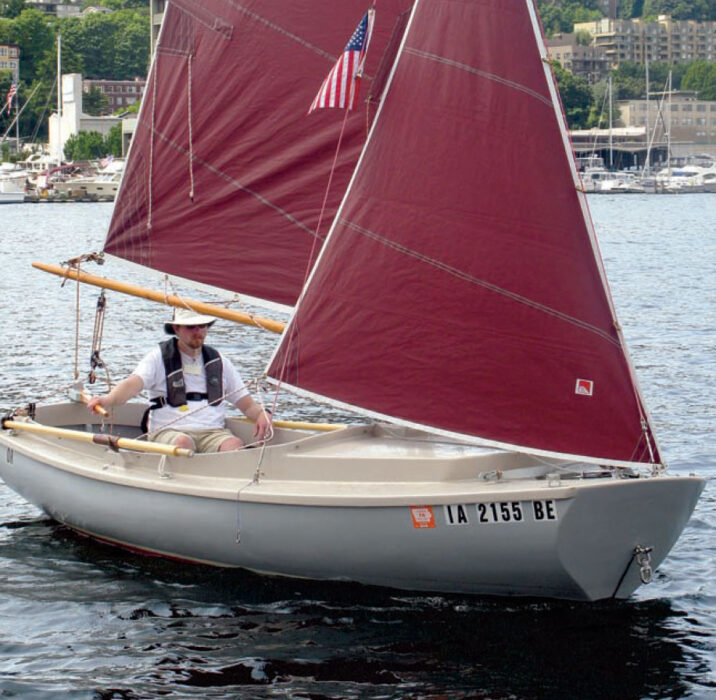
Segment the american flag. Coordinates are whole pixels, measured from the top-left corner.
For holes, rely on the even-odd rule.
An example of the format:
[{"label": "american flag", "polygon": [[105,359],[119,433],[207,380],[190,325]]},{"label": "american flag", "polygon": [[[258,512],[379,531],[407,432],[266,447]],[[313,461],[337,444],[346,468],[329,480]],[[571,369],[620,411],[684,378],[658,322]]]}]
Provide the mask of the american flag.
[{"label": "american flag", "polygon": [[17,93],[17,88],[15,83],[12,83],[7,96],[7,105],[9,109],[10,107],[13,99]]},{"label": "american flag", "polygon": [[372,8],[364,15],[337,62],[328,74],[309,109],[309,114],[316,109],[325,108],[344,108],[351,109],[356,106],[359,82],[362,72],[365,55],[371,35],[374,21],[374,11]]}]

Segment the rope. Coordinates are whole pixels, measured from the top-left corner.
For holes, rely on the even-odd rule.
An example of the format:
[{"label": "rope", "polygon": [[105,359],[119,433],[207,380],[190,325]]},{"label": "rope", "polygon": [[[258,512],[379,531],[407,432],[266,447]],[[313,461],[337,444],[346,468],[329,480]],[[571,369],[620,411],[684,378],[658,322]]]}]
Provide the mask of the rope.
[{"label": "rope", "polygon": [[193,202],[194,196],[193,154],[193,142],[192,119],[192,63],[193,57],[191,53],[188,57],[188,80],[187,91],[188,113],[188,128],[189,150],[189,166],[190,188],[189,197]]},{"label": "rope", "polygon": [[153,172],[154,150],[155,119],[156,109],[157,76],[158,70],[158,59],[154,66],[152,97],[151,122],[150,139],[149,167],[148,192],[148,201],[147,222],[146,226],[149,231],[152,227],[151,219],[152,217],[152,190]]},{"label": "rope", "polygon": [[[316,227],[310,254],[307,261],[302,288],[304,289],[312,268],[312,262],[314,259],[316,244],[326,207],[327,201],[336,167],[341,145],[347,122],[349,110],[346,108],[330,173]],[[287,340],[284,356],[276,387],[276,396],[278,395],[286,370],[289,355],[293,344],[297,342],[296,337],[298,333],[297,323],[293,323],[291,335]]]},{"label": "rope", "polygon": [[92,342],[92,349],[90,359],[90,370],[88,378],[89,384],[94,384],[96,380],[95,368],[105,369],[105,374],[108,390],[111,390],[112,386],[110,374],[106,364],[101,357],[101,348],[107,299],[103,289],[98,298],[95,316],[95,321]]}]

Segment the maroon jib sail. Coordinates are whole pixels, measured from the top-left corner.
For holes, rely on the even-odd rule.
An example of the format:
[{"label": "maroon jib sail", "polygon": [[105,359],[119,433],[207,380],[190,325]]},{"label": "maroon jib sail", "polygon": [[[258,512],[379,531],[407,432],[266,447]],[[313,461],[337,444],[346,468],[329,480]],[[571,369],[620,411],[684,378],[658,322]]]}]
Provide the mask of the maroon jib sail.
[{"label": "maroon jib sail", "polygon": [[[374,82],[381,65],[390,64],[391,38],[411,4],[410,0],[382,0],[381,15],[376,21],[362,79],[361,105],[348,116],[335,166],[334,159],[342,122],[328,109],[305,115],[319,87],[369,6],[365,0],[321,0],[308,4],[266,0],[248,5],[219,0],[174,0],[168,3],[153,65],[105,247],[105,252],[168,274],[287,306],[295,303],[310,268],[311,256],[319,251],[367,136],[367,127],[375,113]],[[331,176],[331,188],[324,197]]]},{"label": "maroon jib sail", "polygon": [[611,464],[658,463],[660,459],[614,314],[599,253],[571,152],[532,0],[455,3],[449,0],[417,0],[366,146],[321,256],[269,369],[269,375],[289,388],[377,417],[468,439],[549,455],[567,455]]}]

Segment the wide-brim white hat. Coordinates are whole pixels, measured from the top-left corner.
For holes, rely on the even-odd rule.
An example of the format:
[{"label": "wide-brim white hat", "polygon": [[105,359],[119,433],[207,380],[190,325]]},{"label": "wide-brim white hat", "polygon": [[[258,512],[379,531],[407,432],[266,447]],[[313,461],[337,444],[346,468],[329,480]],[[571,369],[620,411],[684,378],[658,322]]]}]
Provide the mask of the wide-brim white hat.
[{"label": "wide-brim white hat", "polygon": [[176,307],[174,311],[172,320],[164,324],[164,329],[167,334],[174,335],[173,325],[187,326],[200,325],[206,324],[210,326],[217,320],[212,316],[198,314],[198,313],[189,309]]}]

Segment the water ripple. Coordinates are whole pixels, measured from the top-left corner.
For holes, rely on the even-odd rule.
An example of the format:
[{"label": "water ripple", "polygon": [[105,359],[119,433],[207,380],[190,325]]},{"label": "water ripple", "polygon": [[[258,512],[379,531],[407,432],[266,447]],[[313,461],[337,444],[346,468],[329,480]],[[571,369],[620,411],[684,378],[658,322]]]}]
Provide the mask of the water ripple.
[{"label": "water ripple", "polygon": [[[51,522],[2,485],[0,494],[0,694],[42,698],[274,697],[351,698],[667,698],[716,696],[716,582],[716,485],[710,481],[687,529],[651,583],[628,601],[595,604],[408,594],[348,584],[326,584],[189,566],[131,555],[78,536]],[[644,197],[593,197],[591,205],[616,305],[663,449],[673,471],[716,477],[716,438],[713,430],[716,330],[716,208],[710,196]],[[51,395],[60,395],[73,376],[75,360],[75,287],[29,268],[34,258],[54,263],[100,247],[112,205],[98,204],[5,205],[1,207],[4,297],[26,301],[27,305],[4,305],[7,352],[0,369],[0,407],[6,408]],[[125,375],[155,340],[166,311],[133,298],[110,293],[102,352],[113,379]],[[236,357],[246,376],[260,376],[274,340],[221,321],[212,330],[213,341]],[[86,373],[97,292],[85,289],[80,295],[80,365]],[[281,417],[338,421],[343,415],[286,398]],[[155,287],[150,276],[109,262],[100,273]]]}]

